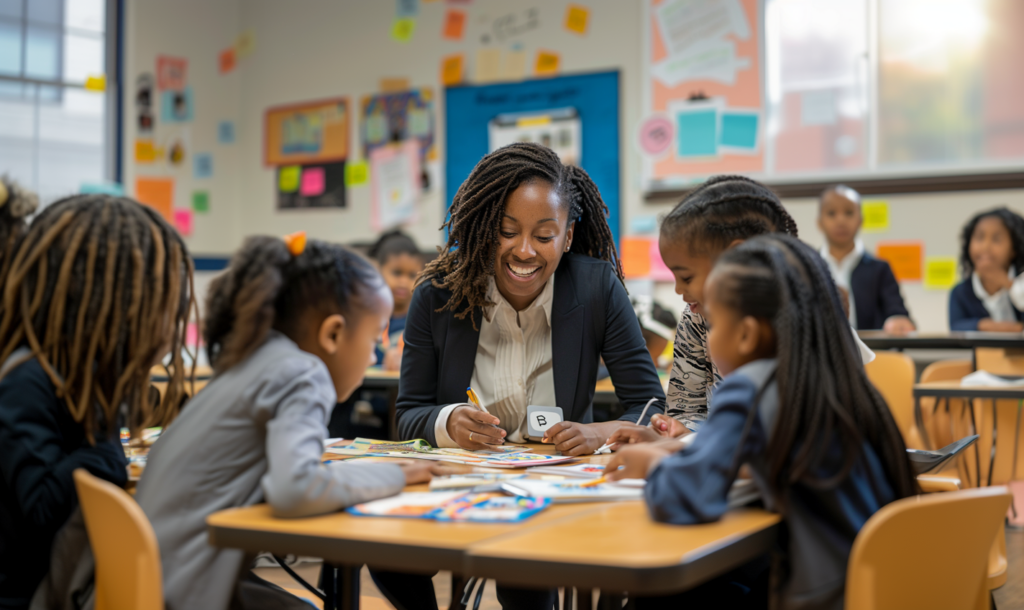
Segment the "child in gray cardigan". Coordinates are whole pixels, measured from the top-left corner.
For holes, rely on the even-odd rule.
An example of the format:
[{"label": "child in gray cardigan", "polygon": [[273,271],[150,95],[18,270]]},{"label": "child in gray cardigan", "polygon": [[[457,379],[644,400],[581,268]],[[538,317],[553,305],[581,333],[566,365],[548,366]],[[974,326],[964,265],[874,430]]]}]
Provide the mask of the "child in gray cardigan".
[{"label": "child in gray cardigan", "polygon": [[251,238],[236,256],[229,270],[211,285],[204,338],[216,373],[210,384],[191,401],[154,447],[136,497],[152,524],[160,546],[167,609],[224,608],[243,601],[236,592],[239,579],[246,574],[248,558],[239,550],[217,549],[208,543],[205,520],[212,512],[267,501],[276,517],[300,517],[325,513],[400,492],[406,484],[430,479],[430,465],[321,463],[330,411],[361,383],[363,373],[373,358],[373,347],[391,312],[391,297],[384,282],[368,262],[341,247],[314,241],[301,248],[274,238]]}]

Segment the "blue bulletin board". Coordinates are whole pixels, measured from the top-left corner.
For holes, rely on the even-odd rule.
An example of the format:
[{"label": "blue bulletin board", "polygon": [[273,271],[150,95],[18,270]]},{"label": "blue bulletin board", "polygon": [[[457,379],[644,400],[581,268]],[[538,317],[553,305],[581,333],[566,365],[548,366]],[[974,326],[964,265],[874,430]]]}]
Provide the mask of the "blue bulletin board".
[{"label": "blue bulletin board", "polygon": [[593,179],[609,209],[609,224],[614,238],[618,243],[620,215],[619,75],[617,71],[499,84],[447,88],[445,102],[446,152],[445,187],[446,207],[450,205],[455,193],[479,160],[489,152],[488,126],[490,121],[501,114],[527,112],[566,107],[576,108],[582,126],[581,149],[581,165]]}]

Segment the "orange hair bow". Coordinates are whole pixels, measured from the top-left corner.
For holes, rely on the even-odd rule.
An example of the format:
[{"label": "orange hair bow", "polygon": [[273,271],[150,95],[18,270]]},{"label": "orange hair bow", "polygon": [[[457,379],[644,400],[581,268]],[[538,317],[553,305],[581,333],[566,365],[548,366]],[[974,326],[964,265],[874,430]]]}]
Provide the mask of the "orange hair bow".
[{"label": "orange hair bow", "polygon": [[285,236],[282,238],[291,254],[296,257],[302,254],[306,246],[307,241],[306,232],[304,231],[300,231]]}]

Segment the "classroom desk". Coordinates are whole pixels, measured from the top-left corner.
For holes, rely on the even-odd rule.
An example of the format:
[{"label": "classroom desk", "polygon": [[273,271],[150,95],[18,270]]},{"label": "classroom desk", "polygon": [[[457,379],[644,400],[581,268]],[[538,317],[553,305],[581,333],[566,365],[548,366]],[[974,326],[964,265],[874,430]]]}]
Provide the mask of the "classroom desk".
[{"label": "classroom desk", "polygon": [[[261,505],[216,512],[207,519],[210,543],[217,547],[323,557],[325,571],[337,570],[338,588],[329,592],[326,608],[358,608],[358,568],[364,563],[391,570],[449,570],[467,576],[496,577],[523,585],[596,587],[614,592],[659,593],[686,589],[744,563],[771,549],[780,517],[755,508],[730,511],[720,523],[682,527],[651,523],[642,502],[564,504],[552,506],[529,520],[515,524],[440,523],[414,519],[355,517],[342,512],[304,519],[278,519],[270,515],[269,507]],[[562,549],[552,548],[552,536],[573,541]],[[539,454],[553,452],[551,445],[532,445]],[[609,456],[589,456],[582,459],[598,463],[607,462]],[[408,491],[422,490],[425,486],[413,486]],[[597,527],[603,535],[592,535]]]},{"label": "classroom desk", "polygon": [[903,335],[888,334],[882,331],[857,331],[860,338],[868,347],[874,350],[894,349],[898,350],[909,349],[964,349],[987,348],[1024,349],[1024,333],[1003,333],[968,331],[941,333],[922,333],[914,332]]},{"label": "classroom desk", "polygon": [[[948,411],[949,399],[956,398],[963,399],[970,412],[970,423],[974,433],[980,434],[979,418],[975,410],[975,401],[991,401],[992,415],[986,419],[991,419],[992,430],[990,440],[989,460],[987,483],[982,483],[981,457],[984,452],[980,447],[982,439],[974,444],[975,472],[974,484],[979,485],[986,484],[991,485],[997,454],[997,446],[996,442],[1000,435],[998,431],[1000,419],[996,413],[998,400],[1008,400],[1024,401],[1024,386],[997,387],[964,387],[959,380],[915,384],[913,394],[915,401],[915,420],[926,447],[934,450],[923,420],[921,398],[936,398],[935,412],[939,409],[940,401],[944,401]],[[1013,453],[1015,462],[1020,440],[1020,402],[1014,410],[1013,414],[1017,419],[1016,430],[1008,429],[1002,433],[1013,436]]]}]

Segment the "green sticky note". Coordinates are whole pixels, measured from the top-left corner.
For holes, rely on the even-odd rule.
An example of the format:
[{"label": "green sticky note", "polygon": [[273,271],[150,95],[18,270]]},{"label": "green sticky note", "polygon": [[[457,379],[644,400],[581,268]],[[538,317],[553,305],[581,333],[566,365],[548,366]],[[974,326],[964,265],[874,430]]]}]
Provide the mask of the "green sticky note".
[{"label": "green sticky note", "polygon": [[207,191],[194,191],[192,195],[192,207],[194,212],[199,213],[205,213],[209,211],[209,195]]},{"label": "green sticky note", "polygon": [[396,41],[403,42],[407,42],[411,39],[415,29],[416,21],[411,18],[403,18],[401,19],[396,19],[393,25],[391,34]]},{"label": "green sticky note", "polygon": [[346,165],[345,180],[346,186],[353,186],[365,184],[368,180],[369,176],[369,171],[367,161],[359,161]]},{"label": "green sticky note", "polygon": [[295,192],[299,186],[301,174],[301,166],[294,165],[292,166],[286,166],[279,168],[279,190],[282,192]]}]

